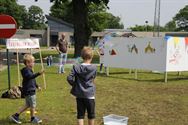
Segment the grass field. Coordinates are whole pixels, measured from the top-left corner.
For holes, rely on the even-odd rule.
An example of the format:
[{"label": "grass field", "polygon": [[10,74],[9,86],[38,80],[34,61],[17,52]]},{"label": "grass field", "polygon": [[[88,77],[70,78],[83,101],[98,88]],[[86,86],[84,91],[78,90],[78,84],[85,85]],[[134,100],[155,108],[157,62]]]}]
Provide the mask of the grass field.
[{"label": "grass field", "polygon": [[[188,72],[183,72],[181,76],[178,76],[177,73],[170,73],[168,79],[169,77],[169,82],[164,84],[163,79],[163,74],[155,74],[148,71],[138,71],[138,80],[134,80],[134,74],[128,74],[129,70],[123,69],[118,69],[114,68],[110,70],[110,76],[107,77],[103,74],[98,74],[96,81],[97,90],[96,93],[96,125],[102,125],[102,117],[109,114],[114,114],[121,115],[129,117],[128,125],[188,125]],[[70,88],[66,80],[66,77],[71,69],[68,66],[66,69],[66,74],[57,74],[57,67],[53,66],[51,67],[45,67],[46,71],[47,89],[37,93],[38,100],[37,111],[38,111],[37,115],[43,119],[43,125],[76,125],[76,110],[75,99],[69,94]],[[0,125],[9,125],[13,124],[7,118],[25,103],[23,99],[10,100],[12,99],[0,99]],[[0,73],[0,94],[7,89],[7,71],[5,70]],[[17,84],[17,75],[16,64],[11,67],[11,80],[12,86]],[[29,120],[29,115],[24,113],[21,117],[21,119],[24,123],[24,125],[30,125]],[[43,85],[41,76],[37,80],[39,84]],[[39,71],[41,67],[36,64],[35,71]]]}]

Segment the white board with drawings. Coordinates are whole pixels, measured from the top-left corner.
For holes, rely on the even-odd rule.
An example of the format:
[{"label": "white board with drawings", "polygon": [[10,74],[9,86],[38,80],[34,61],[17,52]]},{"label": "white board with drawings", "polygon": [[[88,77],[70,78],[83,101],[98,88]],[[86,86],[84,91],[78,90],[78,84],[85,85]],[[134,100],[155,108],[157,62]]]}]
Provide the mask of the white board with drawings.
[{"label": "white board with drawings", "polygon": [[[105,44],[104,65],[108,67],[126,68],[135,69],[153,70],[162,71],[183,71],[188,70],[188,66],[185,64],[188,64],[188,46],[187,49],[187,53],[185,53],[186,49],[185,45],[186,45],[185,38],[179,38],[169,37],[168,40],[165,38],[132,38],[116,37],[112,37],[110,40],[105,42]],[[182,51],[178,51],[181,56],[179,57],[182,57],[176,60],[179,60],[179,64],[176,64],[176,65],[171,62],[170,62],[173,55],[172,56],[172,51],[175,53],[174,44],[181,47],[178,48]]]}]

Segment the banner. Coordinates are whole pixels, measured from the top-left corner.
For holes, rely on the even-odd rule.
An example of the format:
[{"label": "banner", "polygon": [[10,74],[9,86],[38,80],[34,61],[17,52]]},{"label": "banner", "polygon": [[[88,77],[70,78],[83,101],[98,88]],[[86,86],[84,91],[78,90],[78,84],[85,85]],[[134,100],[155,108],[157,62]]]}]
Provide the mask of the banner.
[{"label": "banner", "polygon": [[39,39],[18,39],[12,38],[14,39],[7,39],[6,45],[7,49],[20,49],[35,48],[39,48],[40,47],[39,43]]},{"label": "banner", "polygon": [[155,70],[164,72],[167,71],[188,71],[188,43],[186,38],[182,37],[178,37],[158,38],[134,38],[116,37],[112,37],[109,41],[105,42],[104,61],[104,65],[108,67],[125,68],[134,69]]}]

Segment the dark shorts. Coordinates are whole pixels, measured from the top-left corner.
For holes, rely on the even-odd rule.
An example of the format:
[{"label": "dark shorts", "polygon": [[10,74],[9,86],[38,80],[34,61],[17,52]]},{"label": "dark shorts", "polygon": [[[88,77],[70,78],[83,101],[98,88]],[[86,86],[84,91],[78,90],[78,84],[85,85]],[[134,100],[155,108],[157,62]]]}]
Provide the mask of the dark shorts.
[{"label": "dark shorts", "polygon": [[76,98],[77,104],[77,119],[84,119],[86,110],[87,110],[88,118],[89,119],[94,119],[95,117],[95,99],[91,99],[81,98]]}]

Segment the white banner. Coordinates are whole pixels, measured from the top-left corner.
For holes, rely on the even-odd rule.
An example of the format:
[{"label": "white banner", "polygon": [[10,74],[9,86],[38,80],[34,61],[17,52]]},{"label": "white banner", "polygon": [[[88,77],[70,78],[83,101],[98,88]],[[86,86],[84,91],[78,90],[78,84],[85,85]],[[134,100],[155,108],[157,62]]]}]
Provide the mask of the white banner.
[{"label": "white banner", "polygon": [[39,39],[18,39],[14,38],[12,39],[7,39],[6,45],[7,49],[20,49],[35,48],[39,48],[40,47],[39,43]]},{"label": "white banner", "polygon": [[116,37],[112,37],[111,39],[105,42],[105,44],[104,65],[110,67],[124,68],[137,69],[152,70],[163,71],[188,71],[188,42],[186,42],[185,38],[176,38],[172,37],[168,38],[168,40],[164,38],[134,38]]}]

